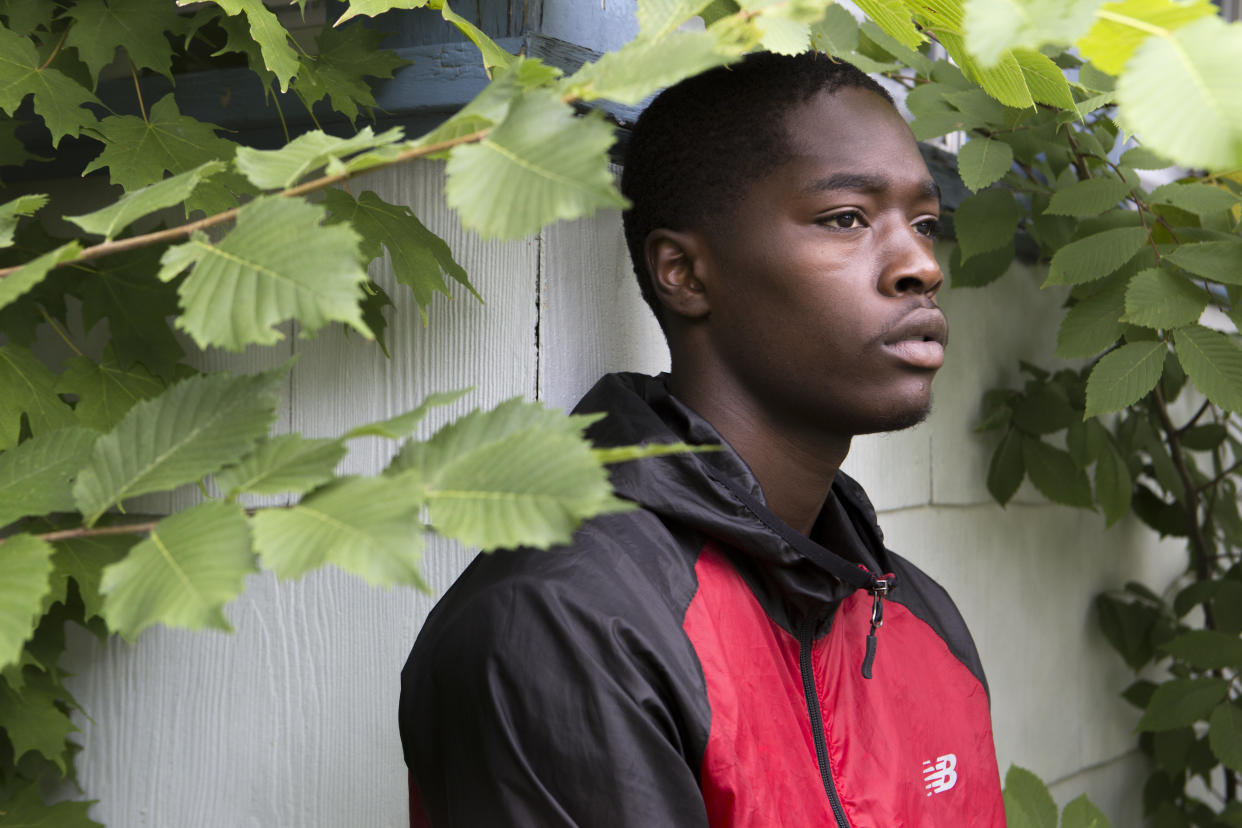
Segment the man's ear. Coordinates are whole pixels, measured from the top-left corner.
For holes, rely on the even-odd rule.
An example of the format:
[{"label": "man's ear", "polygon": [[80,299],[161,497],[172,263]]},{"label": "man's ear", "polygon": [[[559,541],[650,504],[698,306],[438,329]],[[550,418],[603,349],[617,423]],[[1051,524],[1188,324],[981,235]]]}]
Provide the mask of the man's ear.
[{"label": "man's ear", "polygon": [[645,246],[646,260],[654,291],[662,305],[672,314],[692,319],[704,318],[710,310],[704,278],[706,269],[705,242],[700,234],[658,228],[648,235]]}]

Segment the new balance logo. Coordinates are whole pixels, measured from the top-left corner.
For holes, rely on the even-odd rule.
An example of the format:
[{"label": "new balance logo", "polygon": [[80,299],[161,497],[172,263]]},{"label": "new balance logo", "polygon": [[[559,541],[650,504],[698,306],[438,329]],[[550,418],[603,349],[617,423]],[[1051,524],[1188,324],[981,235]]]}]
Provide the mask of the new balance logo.
[{"label": "new balance logo", "polygon": [[953,788],[958,780],[958,775],[956,771],[957,758],[955,754],[950,753],[937,757],[936,761],[928,760],[923,761],[924,782],[929,797],[935,794],[943,793]]}]

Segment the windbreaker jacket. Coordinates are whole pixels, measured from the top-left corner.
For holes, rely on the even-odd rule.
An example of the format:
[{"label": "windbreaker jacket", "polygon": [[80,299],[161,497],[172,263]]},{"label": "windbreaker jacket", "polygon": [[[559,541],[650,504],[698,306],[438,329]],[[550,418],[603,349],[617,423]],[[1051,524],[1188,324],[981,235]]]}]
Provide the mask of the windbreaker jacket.
[{"label": "windbreaker jacket", "polygon": [[[984,675],[968,631],[947,594],[921,571],[884,547],[873,509],[858,484],[840,473],[810,541],[776,518],[764,505],[758,482],[737,455],[727,450],[650,458],[617,466],[612,480],[619,493],[644,508],[588,521],[567,546],[548,551],[514,550],[479,556],[431,613],[403,670],[400,726],[410,777],[412,826],[734,827],[739,828],[997,828],[1005,823]],[[604,377],[577,410],[609,412],[589,433],[598,446],[659,442],[721,443],[712,427],[669,395],[662,379],[626,374]]]}]

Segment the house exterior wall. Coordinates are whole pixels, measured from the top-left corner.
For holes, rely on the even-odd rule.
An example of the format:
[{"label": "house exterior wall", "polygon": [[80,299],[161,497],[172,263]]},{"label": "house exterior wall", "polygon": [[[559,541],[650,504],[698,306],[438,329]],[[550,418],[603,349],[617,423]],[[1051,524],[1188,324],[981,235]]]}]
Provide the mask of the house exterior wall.
[{"label": "house exterior wall", "polygon": [[[330,567],[288,584],[266,573],[250,577],[245,594],[227,610],[236,634],[151,630],[132,646],[73,633],[67,665],[83,708],[79,778],[96,819],[115,828],[146,826],[272,828],[406,825],[406,782],[396,724],[400,669],[425,615],[473,554],[451,542],[432,538],[423,554],[430,595],[403,588],[375,589]],[[971,433],[983,389],[1014,378],[1018,358],[1049,361],[1048,329],[1063,297],[1037,290],[1038,272],[1016,265],[1016,271],[994,287],[941,294],[954,333],[949,362],[936,384],[936,409],[925,424],[903,433],[858,439],[845,468],[863,481],[875,502],[890,545],[930,572],[953,593],[975,635],[991,685],[996,736],[1002,768],[1015,761],[1058,783],[1053,791],[1063,802],[1087,790],[1119,827],[1135,825],[1143,767],[1130,732],[1137,718],[1116,697],[1131,678],[1099,634],[1090,608],[1095,594],[1134,578],[1161,587],[1177,573],[1183,553],[1128,521],[1105,533],[1102,517],[1051,505],[1025,488],[1006,510],[992,504],[983,485],[991,443]],[[434,300],[426,322],[383,263],[372,274],[395,298],[386,359],[375,347],[331,329],[310,341],[289,337],[285,348],[203,358],[203,367],[254,370],[298,355],[280,422],[310,435],[333,433],[413,407],[428,392],[472,386],[477,390],[450,408],[433,412],[423,433],[454,415],[519,394],[568,407],[604,370],[659,371],[668,363],[657,325],[637,298],[616,211],[553,227],[524,242],[486,243],[462,232],[442,202],[443,166],[431,163],[378,172],[350,187],[410,205],[428,226],[445,237],[487,303],[482,306],[457,287],[452,301]],[[392,448],[379,441],[355,447],[345,462],[352,472],[379,471]]]}]

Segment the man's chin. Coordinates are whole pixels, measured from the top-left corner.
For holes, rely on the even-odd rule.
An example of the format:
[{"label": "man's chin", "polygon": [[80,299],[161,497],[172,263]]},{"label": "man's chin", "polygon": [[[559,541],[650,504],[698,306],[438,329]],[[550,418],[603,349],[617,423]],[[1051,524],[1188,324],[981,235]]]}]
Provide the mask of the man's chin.
[{"label": "man's chin", "polygon": [[895,408],[883,412],[866,430],[857,432],[861,434],[894,432],[911,428],[923,422],[931,412],[931,400],[929,399],[922,405]]}]

